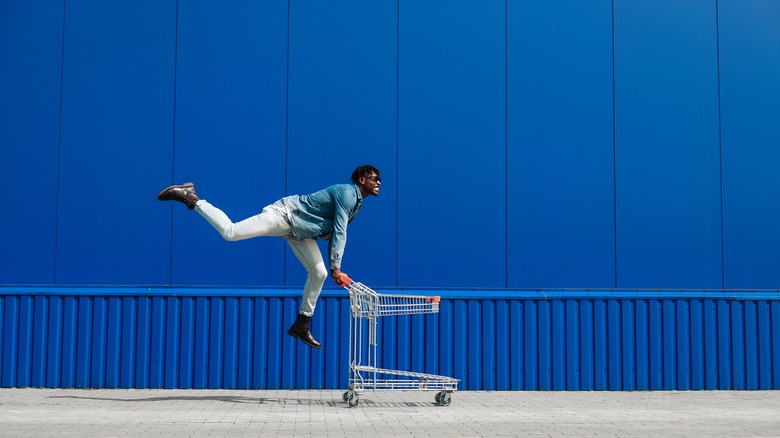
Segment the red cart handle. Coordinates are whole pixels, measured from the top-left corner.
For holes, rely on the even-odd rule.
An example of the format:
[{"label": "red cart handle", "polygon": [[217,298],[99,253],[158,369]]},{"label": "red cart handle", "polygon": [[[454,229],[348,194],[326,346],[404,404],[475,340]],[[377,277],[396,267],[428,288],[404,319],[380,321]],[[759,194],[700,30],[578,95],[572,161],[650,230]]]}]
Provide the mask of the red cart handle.
[{"label": "red cart handle", "polygon": [[346,274],[341,273],[339,276],[339,278],[342,283],[342,287],[345,287],[350,285],[353,281],[353,280],[349,278]]}]

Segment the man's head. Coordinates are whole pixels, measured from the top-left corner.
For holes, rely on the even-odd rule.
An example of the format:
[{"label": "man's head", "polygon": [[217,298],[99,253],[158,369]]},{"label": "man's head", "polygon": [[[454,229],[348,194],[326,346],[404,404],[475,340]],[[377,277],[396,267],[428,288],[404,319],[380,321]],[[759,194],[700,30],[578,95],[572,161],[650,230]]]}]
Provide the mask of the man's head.
[{"label": "man's head", "polygon": [[363,197],[370,195],[378,196],[381,183],[380,173],[378,169],[370,165],[364,165],[356,168],[351,177],[352,182],[356,184],[359,188]]}]

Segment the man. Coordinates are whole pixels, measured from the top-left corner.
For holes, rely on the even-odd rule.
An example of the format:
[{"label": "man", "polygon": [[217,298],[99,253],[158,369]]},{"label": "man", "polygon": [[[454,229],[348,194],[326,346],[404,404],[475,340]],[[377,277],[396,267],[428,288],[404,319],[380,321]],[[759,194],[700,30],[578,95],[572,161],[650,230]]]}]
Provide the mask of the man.
[{"label": "man", "polygon": [[315,239],[330,240],[328,244],[330,275],[338,285],[342,285],[340,268],[346,241],[346,228],[357,214],[365,197],[370,195],[378,196],[381,180],[378,169],[369,165],[356,167],[351,177],[352,184],[336,184],[315,193],[303,196],[294,195],[283,198],[264,208],[260,214],[235,223],[223,212],[198,196],[192,183],[170,186],[158,194],[158,199],[162,201],[172,200],[184,203],[190,209],[194,209],[202,216],[229,242],[263,236],[272,236],[284,238],[306,270],[307,276],[303,291],[303,297],[296,322],[288,329],[288,334],[299,339],[313,348],[321,348],[321,344],[314,338],[310,330],[311,319],[324,282],[328,274]]}]

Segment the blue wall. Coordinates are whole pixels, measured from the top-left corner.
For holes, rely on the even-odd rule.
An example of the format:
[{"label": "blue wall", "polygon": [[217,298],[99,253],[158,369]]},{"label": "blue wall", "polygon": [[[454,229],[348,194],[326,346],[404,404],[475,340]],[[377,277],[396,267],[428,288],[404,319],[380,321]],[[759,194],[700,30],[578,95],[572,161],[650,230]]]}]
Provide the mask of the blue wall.
[{"label": "blue wall", "polygon": [[615,210],[615,153],[613,103],[613,15],[611,1],[585,2],[511,2],[507,4],[508,40],[507,147],[507,252],[507,287],[616,287]]},{"label": "blue wall", "polygon": [[373,163],[383,171],[382,196],[369,201],[351,228],[344,268],[368,284],[385,287],[778,289],[780,282],[780,233],[774,225],[780,182],[773,172],[780,160],[780,86],[776,79],[780,70],[780,5],[772,0],[617,1],[344,1],[192,2],[104,2],[72,1],[3,2],[0,11],[0,99],[0,194],[6,214],[0,216],[1,253],[0,284],[117,285],[302,286],[305,274],[282,240],[263,239],[227,244],[201,219],[177,205],[158,203],[153,195],[172,182],[195,181],[201,194],[238,221],[286,194],[311,192],[346,179],[356,164]]},{"label": "blue wall", "polygon": [[780,162],[780,130],[777,122],[780,116],[780,38],[777,24],[780,17],[780,4],[770,1],[754,1],[747,3],[732,1],[721,3],[719,32],[721,68],[720,73],[722,172],[724,275],[724,287],[747,287],[776,288],[780,278],[779,266],[780,246],[775,244],[780,238],[780,229],[771,218],[780,216],[780,185],[775,170]]},{"label": "blue wall", "polygon": [[[82,312],[80,303],[121,287],[185,287],[207,300],[210,288],[236,288],[235,300],[283,292],[288,307],[306,279],[303,269],[280,238],[226,243],[202,218],[178,204],[157,202],[156,193],[169,184],[193,180],[202,196],[239,221],[284,195],[310,193],[332,183],[345,182],[356,165],[371,163],[383,170],[381,197],[368,200],[350,229],[343,269],[365,284],[388,290],[431,288],[475,290],[484,301],[469,297],[468,312],[481,312],[501,292],[523,294],[530,290],[679,290],[682,302],[705,291],[760,290],[777,295],[780,288],[780,177],[780,2],[773,0],[598,0],[588,1],[438,0],[238,1],[225,5],[203,1],[102,2],[95,0],[38,0],[26,2],[0,1],[0,294],[5,300],[5,333],[34,326],[22,319],[8,319],[8,311],[28,299],[47,330]],[[89,300],[91,306],[123,305],[129,319],[162,323],[137,307],[137,291],[122,298]],[[117,332],[103,325],[73,337],[106,346]],[[469,371],[486,377],[494,367],[489,357],[469,356]],[[294,312],[283,321],[268,321],[268,333],[252,342],[281,343],[274,324],[287,325]],[[488,314],[479,319],[500,335],[502,326],[519,322]],[[438,343],[455,346],[463,328],[446,326]],[[625,296],[606,309],[610,319],[618,309],[636,304]],[[22,336],[12,349],[23,356],[35,349]],[[225,343],[249,342],[231,325]],[[29,299],[12,288],[44,285]],[[66,298],[73,285],[96,291]],[[185,335],[184,317],[170,327]],[[282,360],[298,360],[294,353],[281,349]],[[154,299],[185,305],[162,293]],[[525,345],[525,354],[548,354]],[[780,369],[775,345],[771,367]],[[646,335],[638,328],[620,336]],[[62,305],[63,315],[46,309]]]},{"label": "blue wall", "polygon": [[382,196],[369,200],[351,229],[344,267],[366,283],[381,287],[779,289],[780,233],[774,225],[780,184],[773,171],[780,160],[779,5],[773,0],[618,1],[351,1],[190,2],[105,2],[75,1],[2,2],[0,195],[5,213],[0,218],[3,259],[0,284],[117,285],[302,286],[305,273],[281,240],[263,239],[227,244],[201,219],[177,205],[156,202],[155,193],[172,182],[195,181],[201,194],[238,221],[286,194],[311,192],[346,179],[356,165],[371,162],[383,170]]},{"label": "blue wall", "polygon": [[[379,318],[377,359],[379,367],[448,375],[460,379],[459,390],[645,390],[780,389],[780,300],[775,293],[689,291],[685,294],[670,292],[549,291],[543,292],[493,291],[486,300],[486,292],[436,291],[442,297],[440,313]],[[0,387],[153,388],[311,388],[346,389],[348,382],[349,301],[342,292],[326,291],[312,326],[324,348],[313,350],[284,333],[294,319],[300,301],[297,291],[265,290],[259,296],[230,289],[191,290],[179,289],[7,288],[0,298]],[[433,291],[409,290],[408,294],[429,294]]]}]

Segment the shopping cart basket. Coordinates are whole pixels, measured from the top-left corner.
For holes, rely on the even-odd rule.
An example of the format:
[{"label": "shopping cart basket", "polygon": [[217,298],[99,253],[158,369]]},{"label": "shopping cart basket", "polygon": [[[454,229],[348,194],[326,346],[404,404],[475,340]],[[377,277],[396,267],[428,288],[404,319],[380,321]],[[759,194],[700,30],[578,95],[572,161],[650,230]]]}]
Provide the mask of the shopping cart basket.
[{"label": "shopping cart basket", "polygon": [[[350,313],[349,388],[343,395],[343,400],[351,407],[357,407],[361,393],[366,390],[418,390],[439,391],[435,397],[436,404],[447,406],[451,403],[451,393],[457,390],[458,379],[444,376],[406,371],[377,368],[377,325],[379,316],[388,316],[438,313],[440,300],[439,296],[421,296],[380,294],[359,282],[355,282],[345,275],[341,275],[341,279],[350,296]],[[365,338],[363,331],[368,329]],[[367,354],[363,355],[364,347]]]}]

